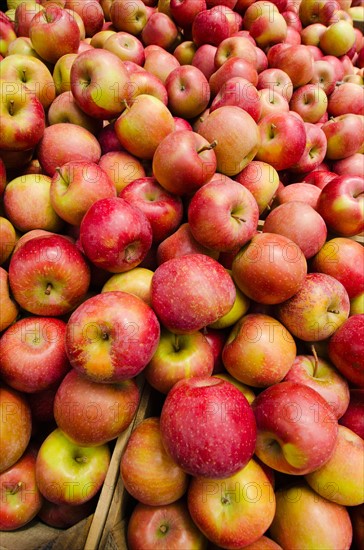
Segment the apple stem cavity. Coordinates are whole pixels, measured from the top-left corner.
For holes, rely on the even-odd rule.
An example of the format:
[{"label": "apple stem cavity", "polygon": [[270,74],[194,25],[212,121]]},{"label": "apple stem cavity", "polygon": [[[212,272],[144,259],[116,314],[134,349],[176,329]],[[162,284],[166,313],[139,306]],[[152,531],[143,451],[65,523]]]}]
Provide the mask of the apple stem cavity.
[{"label": "apple stem cavity", "polygon": [[199,154],[205,151],[210,150],[216,147],[218,143],[217,140],[213,140],[209,145],[206,145],[201,147],[197,150],[197,154]]}]

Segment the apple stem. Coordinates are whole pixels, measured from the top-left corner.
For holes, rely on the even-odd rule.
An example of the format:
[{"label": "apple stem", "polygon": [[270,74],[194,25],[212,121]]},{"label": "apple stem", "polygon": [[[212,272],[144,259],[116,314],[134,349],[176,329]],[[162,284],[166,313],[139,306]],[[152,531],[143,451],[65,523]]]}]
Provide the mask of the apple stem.
[{"label": "apple stem", "polygon": [[208,145],[203,146],[197,150],[197,154],[199,154],[207,150],[210,150],[216,147],[218,143],[217,140],[214,140]]},{"label": "apple stem", "polygon": [[311,350],[314,357],[314,367],[313,376],[316,377],[316,374],[317,370],[319,361],[318,358],[316,350],[313,344],[311,347]]},{"label": "apple stem", "polygon": [[179,339],[177,333],[175,336],[174,347],[175,351],[179,351],[180,348],[179,343]]},{"label": "apple stem", "polygon": [[238,216],[232,215],[232,217],[238,221],[243,222],[245,223],[246,221],[247,220]]},{"label": "apple stem", "polygon": [[20,481],[11,489],[10,494],[12,495],[16,495],[14,494],[18,493],[22,486],[22,482]]},{"label": "apple stem", "polygon": [[55,171],[56,171],[64,182],[64,183],[68,185],[68,183],[66,179],[64,177],[61,171],[61,168],[60,167],[56,167]]},{"label": "apple stem", "polygon": [[12,98],[10,101],[9,112],[12,117],[14,113],[14,101]]},{"label": "apple stem", "polygon": [[274,130],[276,129],[276,125],[275,124],[271,124],[270,129],[270,138],[273,139],[275,135]]},{"label": "apple stem", "polygon": [[46,295],[50,295],[52,287],[52,284],[50,283],[48,283],[46,288],[45,293]]},{"label": "apple stem", "polygon": [[85,463],[89,462],[88,461],[87,457],[85,456],[79,456],[81,457],[77,457],[76,456],[75,461],[80,464]]},{"label": "apple stem", "polygon": [[126,99],[124,98],[122,102],[124,105],[126,110],[130,110],[130,106],[128,104]]},{"label": "apple stem", "polygon": [[166,532],[167,534],[168,528],[167,526],[163,524],[164,525],[161,525],[159,529],[161,533],[165,534]]}]

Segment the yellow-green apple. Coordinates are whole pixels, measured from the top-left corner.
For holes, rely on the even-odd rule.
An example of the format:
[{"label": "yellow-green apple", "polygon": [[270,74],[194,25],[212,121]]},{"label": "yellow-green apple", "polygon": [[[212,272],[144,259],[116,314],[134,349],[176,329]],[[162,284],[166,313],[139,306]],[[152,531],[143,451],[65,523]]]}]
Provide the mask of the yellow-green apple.
[{"label": "yellow-green apple", "polygon": [[322,466],[304,477],[313,490],[323,497],[332,502],[345,506],[357,506],[364,503],[364,440],[358,435],[345,426],[339,425],[337,441],[333,452],[329,460]]},{"label": "yellow-green apple", "polygon": [[204,550],[207,544],[207,540],[192,520],[188,511],[186,503],[182,499],[176,502],[162,506],[149,506],[138,502],[132,513],[127,528],[127,534],[128,548],[131,550],[136,550],[145,545],[152,549],[165,550],[169,550],[173,548],[177,550],[184,550],[191,547],[195,550]]},{"label": "yellow-green apple", "polygon": [[129,98],[129,77],[122,60],[118,56],[111,52],[104,49],[98,49],[95,48],[85,51],[79,54],[72,64],[70,74],[72,94],[83,111],[88,114],[96,118],[107,119],[111,119],[116,117],[125,109],[125,103]]},{"label": "yellow-green apple", "polygon": [[[259,215],[259,209],[254,197],[248,189],[226,176],[225,178],[213,178],[194,193],[188,207],[188,223],[194,238],[204,246],[213,250],[225,252],[233,251],[245,245],[253,236],[257,230]],[[215,229],[216,223],[219,228],[218,233]]]},{"label": "yellow-green apple", "polygon": [[142,94],[146,94],[151,95],[155,97],[167,105],[168,101],[168,94],[165,86],[159,77],[145,70],[141,70],[133,72],[129,76],[129,87],[130,97],[131,101],[134,101],[136,97]]},{"label": "yellow-green apple", "polygon": [[[0,148],[5,151],[22,151],[29,150],[35,147],[43,136],[45,128],[45,116],[43,106],[39,100],[26,86],[19,82],[10,82],[5,80],[1,80],[0,105],[1,125]],[[0,62],[4,63],[7,59],[11,59],[12,56]]]},{"label": "yellow-green apple", "polygon": [[145,47],[145,53],[146,59],[144,65],[144,69],[155,76],[159,78],[164,85],[169,74],[176,68],[180,66],[179,61],[173,55],[162,48],[155,45]]},{"label": "yellow-green apple", "polygon": [[77,53],[80,43],[80,30],[73,16],[68,12],[56,4],[48,4],[45,8],[35,15],[32,19],[29,26],[29,34],[33,47],[42,59],[53,64],[63,55],[69,53]]},{"label": "yellow-green apple", "polygon": [[298,162],[304,152],[306,143],[306,133],[303,120],[292,113],[280,112],[274,112],[267,115],[260,120],[258,125],[260,136],[260,144],[256,155],[256,159],[267,163],[271,165],[277,170],[283,170],[289,168]]},{"label": "yellow-green apple", "polygon": [[335,89],[336,81],[335,72],[334,68],[328,61],[323,59],[320,59],[313,62],[313,75],[311,79],[309,84],[314,84],[321,88],[325,92],[327,96],[330,96]]},{"label": "yellow-green apple", "polygon": [[210,44],[217,47],[222,41],[230,36],[230,27],[228,19],[221,9],[220,5],[220,10],[216,9],[203,9],[196,14],[192,23],[192,38],[194,42],[198,47],[204,44]]},{"label": "yellow-green apple", "polygon": [[282,94],[272,89],[268,88],[261,88],[259,92],[260,114],[259,121],[267,115],[274,113],[281,113],[285,112],[288,113],[290,109],[289,104]]},{"label": "yellow-green apple", "polygon": [[318,357],[316,353],[313,355],[297,355],[290,369],[286,375],[284,380],[304,384],[310,387],[319,393],[329,404],[332,408],[337,419],[341,418],[348,407],[350,395],[347,381],[335,368],[330,362]]},{"label": "yellow-green apple", "polygon": [[[65,322],[60,319],[41,317],[27,317],[18,321],[7,329],[0,339],[0,348],[1,352],[0,369],[2,379],[11,387],[21,392],[30,393],[41,391],[58,385],[70,369],[64,345],[66,326]],[[12,353],[17,348],[17,354]]]},{"label": "yellow-green apple", "polygon": [[178,45],[173,52],[173,56],[177,59],[180,65],[191,65],[194,56],[197,48],[193,41],[189,40],[185,40]]},{"label": "yellow-green apple", "polygon": [[87,501],[94,497],[103,484],[110,462],[110,450],[107,444],[92,447],[78,445],[70,441],[61,430],[58,428],[50,433],[40,446],[36,460],[35,470],[36,474],[36,482],[39,490],[46,499],[54,503],[61,504],[66,503],[76,505]]},{"label": "yellow-green apple", "polygon": [[259,1],[248,7],[244,15],[244,26],[255,40],[258,46],[263,50],[275,44],[284,42],[286,40],[288,32],[286,21],[273,2]]},{"label": "yellow-green apple", "polygon": [[145,46],[152,45],[157,45],[168,51],[175,47],[178,36],[178,29],[173,19],[164,13],[158,11],[151,14],[148,18],[141,32],[141,40]]},{"label": "yellow-green apple", "polygon": [[336,367],[347,379],[351,383],[359,387],[364,387],[364,348],[363,341],[361,337],[364,325],[364,315],[359,314],[350,316],[337,330],[330,340],[328,349],[330,359]]},{"label": "yellow-green apple", "polygon": [[330,24],[320,37],[319,48],[327,55],[332,55],[338,57],[342,56],[349,52],[355,43],[356,36],[351,22],[344,20],[340,20],[331,24]]},{"label": "yellow-green apple", "polygon": [[216,70],[215,62],[215,58],[217,47],[210,44],[204,44],[198,47],[192,61],[192,65],[200,69],[208,80],[211,76]]},{"label": "yellow-green apple", "polygon": [[300,550],[314,548],[339,548],[343,550],[351,549],[352,533],[352,527],[348,510],[343,506],[329,501],[319,495],[303,482],[297,481],[296,483],[280,489],[276,493],[276,513],[269,530],[271,538],[284,548],[289,548],[293,550]]},{"label": "yellow-green apple", "polygon": [[30,23],[34,16],[40,11],[44,10],[44,6],[34,0],[30,0],[26,1],[22,1],[15,9],[14,24],[14,28],[16,33],[18,37],[29,37],[29,29]]},{"label": "yellow-green apple", "polygon": [[322,125],[322,129],[325,133],[327,140],[327,159],[332,160],[339,160],[350,156],[360,151],[364,141],[364,128],[362,118],[362,116],[350,113],[331,118]]},{"label": "yellow-green apple", "polygon": [[152,281],[152,306],[163,325],[172,332],[179,333],[187,333],[194,332],[214,322],[230,311],[235,301],[236,293],[234,282],[228,272],[215,260],[209,256],[194,253],[183,256],[176,257],[162,263],[155,271]]},{"label": "yellow-green apple", "polygon": [[[233,325],[244,315],[246,314],[249,308],[250,304],[250,300],[243,294],[239,288],[235,284],[236,290],[236,297],[233,305],[230,311],[215,322],[210,324],[208,328],[217,329],[224,329]],[[229,270],[230,276],[231,274],[231,270]]]},{"label": "yellow-green apple", "polygon": [[1,28],[0,33],[0,56],[3,57],[7,55],[8,47],[11,42],[17,38],[17,35],[14,29],[14,24],[5,13],[1,12],[0,15]]},{"label": "yellow-green apple", "polygon": [[350,315],[360,314],[364,314],[364,291],[358,295],[354,298],[351,299],[350,304]]},{"label": "yellow-green apple", "polygon": [[305,257],[298,245],[285,236],[271,233],[261,233],[254,236],[238,253],[233,260],[232,269],[233,278],[239,288],[250,298],[263,304],[278,304],[295,295],[301,286],[307,273],[307,265]]},{"label": "yellow-green apple", "polygon": [[268,68],[259,73],[258,77],[257,90],[267,88],[275,92],[279,92],[289,103],[293,93],[293,87],[292,82],[290,78],[287,73],[280,69],[274,68]]},{"label": "yellow-green apple", "polygon": [[135,0],[132,5],[126,0],[115,0],[110,7],[110,18],[112,23],[116,30],[120,31],[124,31],[134,35],[139,35],[147,21],[147,11],[144,3],[140,0]]},{"label": "yellow-green apple", "polygon": [[254,197],[258,205],[259,210],[259,214],[262,214],[270,204],[275,196],[279,185],[279,176],[277,172],[270,164],[260,161],[253,160],[238,174],[233,178],[249,190]]},{"label": "yellow-green apple", "polygon": [[151,360],[144,371],[146,379],[152,387],[162,393],[167,394],[176,383],[181,380],[196,376],[209,376],[212,374],[214,365],[214,357],[212,349],[202,332],[197,331],[189,334],[175,334],[165,329],[161,333],[159,344]]},{"label": "yellow-green apple", "polygon": [[118,291],[128,292],[137,296],[143,300],[146,304],[151,305],[151,282],[154,272],[149,269],[141,267],[137,267],[127,272],[116,274],[110,277],[102,287],[101,292]]},{"label": "yellow-green apple", "polygon": [[152,159],[157,147],[166,136],[174,131],[174,121],[171,113],[161,100],[155,97],[145,94],[141,94],[136,97],[131,105],[127,107],[115,122],[115,131],[120,142],[125,149],[130,153],[138,157],[145,159]]},{"label": "yellow-green apple", "polygon": [[338,280],[328,274],[316,273],[309,273],[303,281],[295,295],[278,306],[278,316],[281,321],[292,334],[298,337],[302,340],[311,342],[323,340],[334,334],[337,330],[348,318],[350,307],[349,297],[345,288]]},{"label": "yellow-green apple", "polygon": [[0,296],[1,300],[0,327],[0,332],[1,332],[8,328],[16,319],[19,311],[19,307],[10,295],[9,281],[8,272],[0,266]]},{"label": "yellow-green apple", "polygon": [[32,427],[32,421],[30,408],[28,403],[24,394],[2,384],[0,391],[0,415],[1,437],[4,443],[0,459],[0,472],[3,472],[12,466],[18,461],[25,451],[28,445],[30,439]]},{"label": "yellow-green apple", "polygon": [[327,462],[332,454],[336,445],[338,430],[337,419],[331,407],[321,395],[310,387],[303,384],[287,381],[282,381],[267,388],[257,396],[252,405],[257,425],[257,439],[255,453],[264,463],[276,470],[287,474],[302,475],[312,472]]},{"label": "yellow-green apple", "polygon": [[119,197],[113,197],[96,200],[89,208],[83,218],[80,227],[80,242],[83,250],[89,260],[97,266],[114,273],[120,273],[136,267],[145,257],[152,243],[152,231],[150,223],[146,215],[138,208]]},{"label": "yellow-green apple", "polygon": [[239,173],[256,155],[260,145],[260,140],[259,129],[253,118],[246,111],[235,106],[224,106],[207,115],[199,127],[199,133],[211,143],[216,140],[217,144],[214,150],[217,161],[217,171],[229,176],[233,176]]},{"label": "yellow-green apple", "polygon": [[134,430],[128,442],[121,459],[120,466],[121,478],[127,491],[142,504],[153,506],[161,506],[170,504],[181,498],[187,490],[188,482],[188,476],[173,460],[167,453],[162,443],[160,429],[160,421],[158,417],[151,417],[142,421]]},{"label": "yellow-green apple", "polygon": [[232,36],[223,40],[218,46],[216,51],[214,60],[216,69],[222,66],[225,61],[232,57],[238,57],[244,59],[253,65],[257,65],[257,55],[254,43],[252,43],[250,39],[244,36]]},{"label": "yellow-green apple", "polygon": [[334,277],[342,283],[346,289],[350,299],[354,298],[364,291],[364,275],[362,267],[364,263],[364,248],[357,242],[351,239],[337,237],[327,241],[315,256],[311,264],[314,271],[325,273]]},{"label": "yellow-green apple", "polygon": [[37,486],[35,470],[36,458],[36,453],[34,449],[29,449],[24,454],[16,463],[0,474],[0,490],[1,494],[0,515],[0,529],[3,531],[13,531],[22,527],[29,523],[38,513],[42,505],[43,498]]},{"label": "yellow-green apple", "polygon": [[332,94],[330,95],[328,103],[328,113],[334,117],[342,115],[342,114],[351,113],[359,115],[363,114],[364,108],[363,87],[358,84],[348,82],[344,82],[336,87]]},{"label": "yellow-green apple", "polygon": [[345,412],[343,416],[339,420],[339,424],[345,426],[351,430],[363,439],[364,439],[364,389],[350,389],[350,398],[348,407]]},{"label": "yellow-green apple", "polygon": [[13,251],[17,240],[16,232],[14,227],[10,220],[4,217],[0,216],[0,265],[4,263],[9,257]]},{"label": "yellow-green apple", "polygon": [[95,118],[87,114],[80,108],[71,91],[66,91],[59,94],[54,100],[50,106],[47,115],[48,126],[59,123],[71,123],[82,127],[86,129],[94,135],[98,134],[102,128],[103,121]]},{"label": "yellow-green apple", "polygon": [[200,69],[191,65],[183,65],[173,70],[168,76],[166,80],[165,85],[168,95],[168,106],[173,115],[189,119],[197,116],[203,112],[208,105],[210,98],[210,89],[208,81]]},{"label": "yellow-green apple", "polygon": [[302,0],[299,4],[298,14],[301,22],[304,27],[306,27],[310,25],[318,22],[324,25],[328,25],[335,14],[335,12],[339,10],[340,6],[338,2],[334,0],[330,2],[323,0],[313,1],[315,0]]},{"label": "yellow-green apple", "polygon": [[123,61],[132,61],[141,66],[143,65],[145,60],[144,47],[140,40],[132,34],[120,31],[121,32],[113,32],[103,45],[103,48],[115,54]]},{"label": "yellow-green apple", "polygon": [[120,291],[110,291],[93,296],[81,304],[72,314],[67,324],[66,341],[66,351],[72,366],[81,374],[96,382],[119,382],[135,376],[143,370],[152,357],[157,347],[160,334],[160,327],[156,316],[153,311],[143,300],[132,294]]},{"label": "yellow-green apple", "polygon": [[262,467],[254,460],[250,460],[247,465],[234,474],[224,478],[217,479],[210,477],[196,477],[191,480],[188,492],[188,506],[192,519],[206,537],[219,547],[230,548],[244,548],[256,541],[267,531],[273,519],[276,506],[273,488]]},{"label": "yellow-green apple", "polygon": [[[107,174],[114,184],[118,194],[129,184],[136,179],[141,178],[145,176],[145,170],[140,160],[135,157],[131,154],[123,151],[112,150],[102,155],[99,161],[99,165],[103,171]],[[114,137],[118,141],[111,129],[112,136],[108,136],[114,141]]]},{"label": "yellow-green apple", "polygon": [[245,315],[236,323],[226,341],[222,354],[224,366],[233,377],[247,385],[255,387],[266,387],[281,381],[291,367],[296,355],[296,345],[291,335],[277,320],[270,316],[258,313]]},{"label": "yellow-green apple", "polygon": [[84,299],[90,283],[90,271],[85,259],[77,247],[68,238],[61,235],[51,234],[52,235],[35,237],[21,245],[12,255],[9,267],[9,277],[10,287],[15,299],[23,309],[37,315],[48,316],[58,316],[71,311]]},{"label": "yellow-green apple", "polygon": [[210,256],[215,259],[218,259],[219,253],[206,248],[197,241],[193,236],[190,230],[188,223],[183,223],[177,230],[158,245],[157,252],[157,263],[159,265],[175,257],[191,254],[198,253]]},{"label": "yellow-green apple", "polygon": [[51,177],[41,174],[27,174],[18,177],[10,181],[5,188],[4,197],[4,206],[6,215],[16,228],[22,232],[26,232],[33,229],[41,229],[49,231],[60,231],[63,226],[63,222],[51,205],[50,195]]},{"label": "yellow-green apple", "polygon": [[333,179],[325,186],[320,195],[317,208],[319,212],[325,221],[329,230],[335,234],[345,237],[350,237],[362,232],[364,228],[364,198],[363,194],[364,190],[364,178],[359,176],[350,176],[342,175]]},{"label": "yellow-green apple", "polygon": [[147,217],[151,225],[154,244],[162,241],[174,232],[181,224],[183,213],[183,207],[181,198],[169,192],[159,184],[157,180],[153,177],[137,178],[126,186],[118,196],[142,210]]},{"label": "yellow-green apple", "polygon": [[298,113],[302,118],[306,122],[314,123],[318,122],[327,110],[328,104],[328,99],[324,90],[318,85],[309,83],[296,89],[293,93],[290,103],[290,110]]},{"label": "yellow-green apple", "polygon": [[100,199],[105,198],[116,197],[116,190],[112,181],[109,177],[98,164],[90,162],[82,162],[74,161],[65,164],[58,168],[52,179],[50,187],[50,201],[53,208],[58,215],[69,224],[75,225],[79,225],[88,209],[93,203]]},{"label": "yellow-green apple", "polygon": [[80,505],[62,504],[58,504],[52,503],[43,498],[42,506],[38,513],[37,517],[45,524],[56,529],[67,529],[91,515],[95,510],[97,499],[97,494],[96,497]]},{"label": "yellow-green apple", "polygon": [[80,3],[79,0],[66,0],[65,7],[66,8],[74,11],[81,17],[84,24],[87,37],[91,37],[102,29],[104,21],[104,13],[99,1],[97,0],[84,0]]},{"label": "yellow-green apple", "polygon": [[190,30],[192,26],[194,19],[198,13],[206,9],[206,0],[170,0],[170,13],[173,19],[180,28]]},{"label": "yellow-green apple", "polygon": [[294,173],[308,173],[318,168],[324,159],[327,151],[327,140],[325,134],[318,124],[308,122],[304,122],[306,137],[306,143],[304,151],[298,162],[289,168]]},{"label": "yellow-green apple", "polygon": [[363,153],[356,153],[351,156],[341,160],[335,161],[332,163],[333,171],[338,175],[348,175],[359,176],[364,177],[364,157]]},{"label": "yellow-green apple", "polygon": [[227,80],[236,77],[240,77],[244,78],[256,86],[258,81],[258,74],[255,66],[244,59],[236,57],[231,57],[209,77],[209,82],[212,98],[216,95]]},{"label": "yellow-green apple", "polygon": [[261,116],[261,112],[262,108],[260,100],[260,95],[254,85],[243,77],[235,77],[234,78],[228,79],[222,86],[212,102],[210,108],[210,112],[211,112],[225,105],[234,105],[243,109],[251,115],[255,122],[257,122]]},{"label": "yellow-green apple", "polygon": [[98,162],[101,155],[101,148],[95,136],[86,129],[76,124],[68,123],[57,123],[46,128],[37,148],[37,157],[45,174],[52,177],[56,171],[56,168],[70,161],[83,161]]},{"label": "yellow-green apple", "polygon": [[90,44],[92,46],[95,48],[103,48],[104,45],[107,39],[111,36],[117,32],[114,27],[114,30],[109,29],[109,30],[104,29],[96,33],[91,37]]},{"label": "yellow-green apple", "polygon": [[66,54],[59,58],[54,66],[53,71],[53,79],[57,95],[66,91],[71,91],[71,81],[70,74],[72,65],[78,54],[76,53],[69,53],[71,54]]},{"label": "yellow-green apple", "polygon": [[178,381],[169,392],[163,404],[160,419],[160,429],[163,444],[170,455],[183,470],[195,476],[201,476],[209,478],[225,478],[234,474],[246,466],[253,455],[256,437],[256,430],[254,417],[251,407],[242,393],[232,384],[216,377],[200,376]]},{"label": "yellow-green apple", "polygon": [[322,247],[326,243],[327,231],[326,224],[318,212],[308,204],[298,201],[291,201],[280,205],[275,208],[268,214],[263,227],[263,233],[273,233],[285,236],[299,246],[306,259],[312,258]]},{"label": "yellow-green apple", "polygon": [[54,415],[57,425],[70,440],[79,445],[92,447],[102,445],[118,437],[131,423],[138,406],[140,396],[138,387],[135,381],[131,379],[115,383],[101,384],[88,379],[72,369],[62,380],[57,390],[54,401]]},{"label": "yellow-green apple", "polygon": [[309,49],[305,45],[301,44],[299,45],[292,45],[285,48],[280,48],[274,59],[271,59],[270,64],[270,68],[278,68],[287,73],[291,80],[294,88],[297,88],[306,84],[310,81],[313,75],[313,58]]}]

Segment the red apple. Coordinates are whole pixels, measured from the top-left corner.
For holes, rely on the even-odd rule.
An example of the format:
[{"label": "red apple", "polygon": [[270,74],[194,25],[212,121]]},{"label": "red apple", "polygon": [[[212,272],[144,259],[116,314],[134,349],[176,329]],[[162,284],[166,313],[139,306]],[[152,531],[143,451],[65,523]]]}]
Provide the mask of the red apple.
[{"label": "red apple", "polygon": [[364,439],[364,389],[350,389],[350,398],[348,407],[345,412],[343,416],[339,419],[339,424],[345,426],[351,430]]},{"label": "red apple", "polygon": [[195,239],[192,234],[188,222],[180,225],[177,230],[158,245],[157,252],[157,260],[158,266],[170,259],[188,254],[193,254],[197,253],[207,255],[217,260],[219,256],[219,253],[206,248]]},{"label": "red apple", "polygon": [[194,16],[192,27],[192,38],[194,42],[198,47],[204,44],[209,44],[217,46],[225,39],[230,36],[230,29],[229,22],[226,16],[221,10],[213,9],[209,10],[203,9]]},{"label": "red apple", "polygon": [[305,122],[306,142],[305,150],[299,160],[290,169],[296,173],[306,173],[314,170],[320,166],[324,159],[327,151],[327,143],[326,136],[318,124],[313,124],[309,122]]},{"label": "red apple", "polygon": [[0,472],[4,472],[15,464],[23,454],[27,447],[31,436],[32,424],[31,412],[25,396],[21,393],[11,388],[2,385],[0,389],[0,410],[1,414],[0,419],[2,441],[6,443],[3,448],[0,459]]},{"label": "red apple", "polygon": [[212,102],[210,109],[210,113],[224,105],[237,106],[243,109],[251,115],[255,122],[258,122],[261,115],[261,105],[259,93],[253,84],[247,80],[241,77],[233,77],[235,78],[228,79],[222,86]]},{"label": "red apple", "polygon": [[56,529],[67,529],[80,522],[92,514],[95,510],[97,499],[97,497],[79,505],[61,504],[52,503],[44,498],[42,506],[38,514],[38,518],[47,525]]},{"label": "red apple", "polygon": [[305,203],[309,205],[316,210],[319,196],[321,192],[320,188],[319,188],[309,183],[302,182],[290,184],[277,191],[276,199],[278,204],[284,204],[293,201],[300,201]]},{"label": "red apple", "polygon": [[102,128],[102,121],[94,118],[84,112],[78,105],[71,91],[65,91],[56,97],[50,106],[47,114],[48,124],[51,125],[58,123],[64,123],[66,122],[81,126],[89,131],[93,134],[97,134]]},{"label": "red apple", "polygon": [[364,127],[362,119],[362,116],[350,113],[346,113],[337,117],[330,118],[327,122],[322,125],[322,129],[326,135],[327,141],[327,153],[326,155],[328,160],[339,160],[350,156],[358,152],[363,145],[364,139]]},{"label": "red apple", "polygon": [[333,171],[338,175],[346,175],[359,176],[364,178],[364,157],[362,153],[356,153],[342,160],[334,161],[332,164]]},{"label": "red apple", "polygon": [[268,68],[261,72],[258,77],[258,82],[257,86],[258,90],[265,88],[267,88],[275,92],[279,92],[288,102],[290,101],[293,93],[293,87],[292,82],[290,78],[287,73],[280,69],[274,68]]},{"label": "red apple", "polygon": [[102,155],[98,163],[100,167],[109,177],[114,184],[116,191],[118,194],[129,184],[136,179],[143,178],[146,174],[142,162],[133,155],[123,150],[112,150]]},{"label": "red apple", "polygon": [[203,44],[198,47],[192,61],[192,65],[200,69],[205,76],[208,80],[211,76],[216,70],[215,62],[215,58],[217,47],[211,44]]},{"label": "red apple", "polygon": [[152,45],[156,45],[166,50],[173,50],[178,36],[178,29],[173,19],[164,13],[158,11],[152,13],[148,18],[146,23],[142,29],[141,36],[142,41],[145,46]]},{"label": "red apple", "polygon": [[239,174],[235,175],[235,180],[236,180],[250,191],[254,197],[258,205],[259,210],[259,214],[261,214],[265,211],[272,201],[278,189],[279,183],[279,176],[276,170],[269,164],[259,161],[252,160]]},{"label": "red apple", "polygon": [[192,65],[184,65],[173,70],[167,77],[165,84],[168,95],[168,106],[173,115],[189,119],[197,116],[203,112],[208,105],[210,98],[210,91],[209,84],[205,76],[200,69]]},{"label": "red apple", "polygon": [[18,304],[14,301],[10,295],[9,281],[8,272],[0,266],[0,296],[1,302],[0,325],[0,333],[6,329],[16,320],[19,310]]},{"label": "red apple", "polygon": [[364,325],[364,316],[360,314],[350,316],[338,329],[329,341],[329,357],[338,370],[354,385],[360,387],[364,387],[364,373],[363,369],[364,361],[364,348],[361,336]]}]

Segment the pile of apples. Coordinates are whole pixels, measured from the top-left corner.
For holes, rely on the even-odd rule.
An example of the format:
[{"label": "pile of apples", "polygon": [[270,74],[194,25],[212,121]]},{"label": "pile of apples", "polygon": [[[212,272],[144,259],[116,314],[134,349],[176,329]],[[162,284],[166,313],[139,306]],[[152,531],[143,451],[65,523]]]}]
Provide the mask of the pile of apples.
[{"label": "pile of apples", "polygon": [[1,130],[0,135],[0,424],[2,447],[0,458],[0,530],[9,531],[25,526],[36,517],[57,528],[67,528],[92,513],[109,466],[114,441],[134,420],[140,397],[139,379],[145,379],[159,397],[159,410],[135,428],[121,459],[120,472],[125,488],[138,503],[129,513],[128,549],[344,549],[364,547],[364,246],[364,38],[352,21],[363,21],[364,7],[360,0],[45,0],[8,0],[8,11],[0,13]]}]

